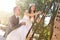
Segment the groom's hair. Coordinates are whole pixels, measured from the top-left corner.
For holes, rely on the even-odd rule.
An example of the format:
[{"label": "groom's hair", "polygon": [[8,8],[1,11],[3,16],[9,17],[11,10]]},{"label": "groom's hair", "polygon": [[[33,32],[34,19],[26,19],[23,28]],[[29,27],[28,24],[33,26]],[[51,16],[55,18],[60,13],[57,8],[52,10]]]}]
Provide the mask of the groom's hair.
[{"label": "groom's hair", "polygon": [[15,8],[20,8],[20,6],[15,6],[13,10],[14,11],[17,9]]}]

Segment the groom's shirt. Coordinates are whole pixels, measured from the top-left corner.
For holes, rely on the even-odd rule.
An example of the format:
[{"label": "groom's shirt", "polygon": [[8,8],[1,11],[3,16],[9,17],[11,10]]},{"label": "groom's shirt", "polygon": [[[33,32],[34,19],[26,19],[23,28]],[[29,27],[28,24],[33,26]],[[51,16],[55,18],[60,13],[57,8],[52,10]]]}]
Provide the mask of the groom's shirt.
[{"label": "groom's shirt", "polygon": [[14,16],[17,18],[19,18],[19,16]]},{"label": "groom's shirt", "polygon": [[18,18],[19,22],[21,19],[19,16],[15,16],[17,20]]},{"label": "groom's shirt", "polygon": [[15,16],[17,20],[19,20],[19,16]]}]

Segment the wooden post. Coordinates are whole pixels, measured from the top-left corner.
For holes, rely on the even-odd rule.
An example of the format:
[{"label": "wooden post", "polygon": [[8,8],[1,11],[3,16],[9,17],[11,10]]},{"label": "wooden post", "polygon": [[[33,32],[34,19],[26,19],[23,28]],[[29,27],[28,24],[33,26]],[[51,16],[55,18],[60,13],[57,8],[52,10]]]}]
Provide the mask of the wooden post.
[{"label": "wooden post", "polygon": [[58,7],[57,14],[54,21],[53,32],[52,39],[50,40],[60,40],[60,3],[58,3]]}]

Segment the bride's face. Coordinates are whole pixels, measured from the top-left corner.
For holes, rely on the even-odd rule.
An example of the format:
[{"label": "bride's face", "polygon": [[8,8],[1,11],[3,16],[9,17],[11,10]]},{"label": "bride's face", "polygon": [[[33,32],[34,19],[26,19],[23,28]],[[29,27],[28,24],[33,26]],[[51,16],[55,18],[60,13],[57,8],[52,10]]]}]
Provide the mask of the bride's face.
[{"label": "bride's face", "polygon": [[31,7],[31,11],[34,11],[36,7],[34,6],[36,5],[32,5]]}]

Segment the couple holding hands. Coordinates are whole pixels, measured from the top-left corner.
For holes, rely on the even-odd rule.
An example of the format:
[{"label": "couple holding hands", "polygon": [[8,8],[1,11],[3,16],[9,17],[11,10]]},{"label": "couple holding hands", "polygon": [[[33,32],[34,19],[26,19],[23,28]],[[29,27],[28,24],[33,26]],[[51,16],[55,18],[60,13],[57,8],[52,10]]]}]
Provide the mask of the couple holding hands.
[{"label": "couple holding hands", "polygon": [[[30,3],[30,6],[28,10],[25,10],[23,18],[20,20],[19,21],[19,17],[21,13],[21,7],[17,6],[13,9],[14,13],[14,15],[10,17],[9,22],[9,23],[8,27],[4,36],[5,36],[6,40],[26,40],[26,36],[29,31],[30,27],[31,29],[32,24],[37,16],[38,15],[41,13],[40,11],[36,12],[36,6],[33,2],[31,5]],[[41,20],[39,18],[35,21],[39,22]]]}]

